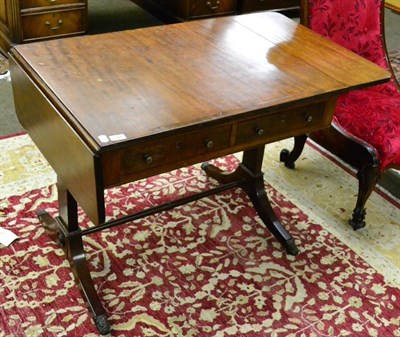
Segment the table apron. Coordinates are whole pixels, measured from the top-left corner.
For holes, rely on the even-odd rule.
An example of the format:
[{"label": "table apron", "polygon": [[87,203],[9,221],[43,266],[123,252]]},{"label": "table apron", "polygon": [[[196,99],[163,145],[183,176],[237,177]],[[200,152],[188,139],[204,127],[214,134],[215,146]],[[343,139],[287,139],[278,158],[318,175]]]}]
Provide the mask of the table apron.
[{"label": "table apron", "polygon": [[101,154],[101,162],[104,187],[116,186],[133,181],[223,156],[287,138],[311,132],[329,126],[332,119],[336,98],[331,98],[327,100],[314,102],[295,108],[279,110],[262,114],[256,117],[246,118],[242,117],[228,123],[222,121],[220,125],[207,126],[203,125],[196,130],[176,132],[172,135],[134,144],[123,148],[105,152]]}]

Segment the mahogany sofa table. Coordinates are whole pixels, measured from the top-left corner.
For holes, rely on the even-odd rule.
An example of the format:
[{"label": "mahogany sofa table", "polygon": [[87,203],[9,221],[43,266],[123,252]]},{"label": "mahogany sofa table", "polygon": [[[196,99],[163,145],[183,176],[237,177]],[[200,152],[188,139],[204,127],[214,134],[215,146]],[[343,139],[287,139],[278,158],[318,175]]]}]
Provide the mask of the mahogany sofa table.
[{"label": "mahogany sofa table", "polygon": [[[290,254],[297,254],[298,250],[293,239],[276,217],[266,196],[261,168],[265,144],[325,127],[330,124],[337,95],[346,91],[386,81],[390,77],[386,71],[317,35],[280,14],[271,12],[204,20],[100,35],[76,37],[16,46],[11,52],[11,75],[17,114],[21,123],[56,172],[58,177],[59,215],[54,221],[46,212],[38,212],[40,220],[64,248],[79,287],[101,334],[110,332],[110,326],[90,274],[85,257],[82,236],[171,208],[237,186],[243,187],[264,223]],[[104,189],[189,165],[233,153],[244,150],[242,162],[233,173],[228,174],[207,163],[201,165],[206,173],[220,181],[220,186],[212,190],[110,221],[105,220]],[[78,203],[95,226],[84,229],[79,228],[77,213]]]}]

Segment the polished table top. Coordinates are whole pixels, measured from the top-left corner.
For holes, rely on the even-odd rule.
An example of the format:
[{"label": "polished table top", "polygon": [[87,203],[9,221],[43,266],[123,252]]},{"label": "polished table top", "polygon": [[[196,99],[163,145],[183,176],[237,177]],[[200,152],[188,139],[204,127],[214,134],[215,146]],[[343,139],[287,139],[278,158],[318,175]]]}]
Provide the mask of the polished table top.
[{"label": "polished table top", "polygon": [[62,104],[60,111],[74,128],[78,130],[94,152],[102,151],[112,145],[168,132],[198,124],[262,109],[265,113],[279,106],[299,104],[313,97],[346,91],[350,87],[359,87],[382,79],[383,72],[348,51],[333,44],[278,13],[267,13],[236,16],[106,34],[64,39],[18,46],[13,52],[16,57],[27,60],[29,67],[34,68],[38,78]]}]

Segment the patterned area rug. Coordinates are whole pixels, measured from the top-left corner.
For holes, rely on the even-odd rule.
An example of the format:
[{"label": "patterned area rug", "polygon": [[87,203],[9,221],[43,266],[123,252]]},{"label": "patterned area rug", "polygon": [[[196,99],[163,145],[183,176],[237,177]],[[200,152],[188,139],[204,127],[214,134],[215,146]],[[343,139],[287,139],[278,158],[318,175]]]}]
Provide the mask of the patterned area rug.
[{"label": "patterned area rug", "polygon": [[[297,257],[287,256],[275,239],[260,222],[247,197],[240,189],[234,189],[124,226],[86,237],[85,248],[93,278],[112,325],[112,336],[227,336],[274,337],[370,336],[391,337],[400,336],[400,251],[400,203],[382,190],[373,193],[368,206],[368,228],[355,232],[345,223],[355,202],[356,181],[350,170],[310,142],[295,171],[286,169],[277,160],[280,149],[290,146],[290,140],[268,145],[264,165],[266,187],[276,212],[295,239],[301,251]],[[96,330],[82,301],[62,252],[44,233],[35,215],[37,209],[45,209],[54,215],[57,211],[55,175],[26,134],[1,140],[0,183],[1,188],[2,226],[19,235],[20,239],[9,246],[0,248],[0,337],[27,336],[97,336]],[[215,185],[196,165],[106,191],[108,217],[112,218]],[[215,164],[227,170],[233,170],[239,161],[234,155],[216,160]],[[81,211],[80,220],[84,226],[91,226]]]}]

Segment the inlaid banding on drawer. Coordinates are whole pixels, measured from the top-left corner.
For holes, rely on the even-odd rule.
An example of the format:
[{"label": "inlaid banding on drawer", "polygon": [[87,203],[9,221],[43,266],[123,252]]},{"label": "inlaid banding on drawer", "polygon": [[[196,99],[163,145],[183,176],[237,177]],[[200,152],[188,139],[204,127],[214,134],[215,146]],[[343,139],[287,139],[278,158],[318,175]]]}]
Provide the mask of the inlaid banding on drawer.
[{"label": "inlaid banding on drawer", "polygon": [[126,150],[121,153],[121,175],[127,175],[150,168],[177,162],[181,162],[188,158],[192,158],[198,155],[202,155],[206,153],[218,151],[229,147],[229,143],[231,128],[230,124],[222,127],[213,128],[187,134],[175,135],[159,141],[148,142],[136,145]]},{"label": "inlaid banding on drawer", "polygon": [[294,135],[298,135],[318,129],[325,126],[329,126],[332,117],[331,113],[324,113],[332,106],[322,103],[318,103],[311,106],[303,107],[275,113],[241,122],[238,126],[235,145],[248,144],[266,143],[290,137]]}]

